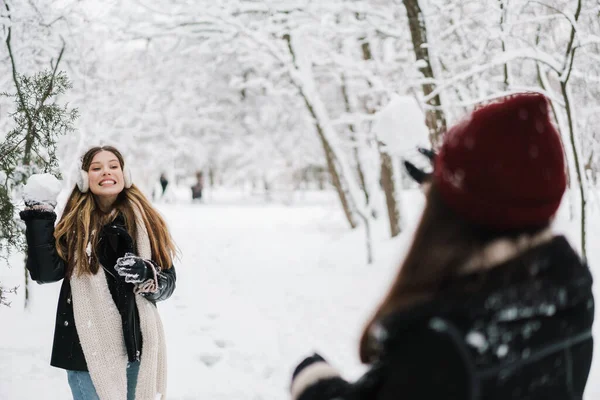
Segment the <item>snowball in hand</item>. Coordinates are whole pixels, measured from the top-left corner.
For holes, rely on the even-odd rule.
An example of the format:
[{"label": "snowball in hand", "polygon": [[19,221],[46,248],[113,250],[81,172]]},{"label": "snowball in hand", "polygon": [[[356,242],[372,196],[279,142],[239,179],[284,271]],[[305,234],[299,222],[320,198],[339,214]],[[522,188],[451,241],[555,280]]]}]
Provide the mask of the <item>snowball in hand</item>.
[{"label": "snowball in hand", "polygon": [[45,173],[46,174],[35,174],[30,177],[24,187],[23,198],[26,203],[38,203],[49,204],[53,206],[56,206],[58,196],[61,190],[61,182],[53,175]]},{"label": "snowball in hand", "polygon": [[377,113],[372,128],[378,139],[386,145],[385,149],[390,155],[397,156],[404,156],[408,152],[414,151],[417,146],[429,148],[428,129],[425,123],[425,117],[419,106],[414,98],[407,96],[392,95],[390,102]]}]

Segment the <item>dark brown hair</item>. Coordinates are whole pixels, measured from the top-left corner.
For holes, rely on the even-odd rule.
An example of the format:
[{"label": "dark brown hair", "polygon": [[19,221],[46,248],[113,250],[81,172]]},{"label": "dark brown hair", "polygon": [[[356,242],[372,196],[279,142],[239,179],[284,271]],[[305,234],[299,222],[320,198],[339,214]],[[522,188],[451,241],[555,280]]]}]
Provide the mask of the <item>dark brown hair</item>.
[{"label": "dark brown hair", "polygon": [[432,298],[454,277],[458,275],[469,259],[487,244],[500,237],[512,237],[526,233],[532,234],[546,227],[547,225],[523,231],[498,232],[468,223],[445,204],[436,185],[432,182],[427,195],[426,204],[410,248],[389,291],[364,329],[360,342],[360,357],[362,362],[369,363],[376,355],[370,336],[373,325],[382,318]]},{"label": "dark brown hair", "polygon": [[[152,258],[162,269],[170,269],[176,253],[176,247],[168,230],[166,223],[144,195],[136,186],[132,184],[131,188],[124,188],[113,205],[113,212],[106,214],[101,211],[93,194],[89,190],[84,194],[76,187],[72,190],[61,218],[55,229],[56,244],[58,253],[67,263],[67,277],[75,272],[79,275],[87,273],[96,274],[99,268],[96,255],[96,250],[98,242],[98,235],[94,234],[105,224],[115,218],[118,211],[124,216],[126,228],[131,236],[135,240],[137,231],[135,209],[138,210],[149,236]],[[117,158],[122,170],[125,164],[122,154],[115,148],[111,146],[97,146],[87,151],[82,158],[82,170],[87,172],[95,155],[102,151],[112,152]],[[85,253],[89,242],[91,246],[89,256]]]}]

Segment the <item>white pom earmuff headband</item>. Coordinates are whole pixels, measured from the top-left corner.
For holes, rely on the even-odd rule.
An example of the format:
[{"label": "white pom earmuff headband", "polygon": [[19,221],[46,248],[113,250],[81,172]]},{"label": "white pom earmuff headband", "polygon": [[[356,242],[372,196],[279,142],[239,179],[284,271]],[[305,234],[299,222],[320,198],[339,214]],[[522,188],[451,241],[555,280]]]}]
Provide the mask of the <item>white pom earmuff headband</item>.
[{"label": "white pom earmuff headband", "polygon": [[[78,188],[81,193],[86,193],[89,189],[89,177],[87,171],[84,171],[79,165],[78,170],[76,184]],[[123,168],[124,183],[124,187],[128,189],[132,186],[132,177],[129,168],[125,165]]]}]

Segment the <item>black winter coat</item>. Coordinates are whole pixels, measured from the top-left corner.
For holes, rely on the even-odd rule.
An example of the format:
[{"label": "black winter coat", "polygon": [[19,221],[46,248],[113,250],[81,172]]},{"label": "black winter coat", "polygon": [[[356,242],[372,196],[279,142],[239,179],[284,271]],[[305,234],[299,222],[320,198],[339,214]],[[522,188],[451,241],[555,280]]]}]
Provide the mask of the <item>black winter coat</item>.
[{"label": "black winter coat", "polygon": [[581,400],[591,365],[593,345],[591,329],[594,316],[591,273],[562,236],[552,240],[492,269],[466,275],[454,280],[433,300],[383,319],[377,326],[375,340],[381,354],[363,377],[354,384],[333,376],[331,366],[308,359],[295,371],[293,385],[297,400],[355,399],[392,400],[400,399],[489,400]]},{"label": "black winter coat", "polygon": [[[41,284],[55,282],[63,279],[58,304],[51,361],[51,365],[68,370],[87,371],[87,366],[76,328],[72,303],[70,280],[65,277],[66,266],[64,261],[57,253],[54,236],[54,224],[56,217],[55,212],[46,212],[34,210],[22,211],[20,215],[26,224],[26,236],[28,247],[27,253],[28,257],[26,266],[30,273],[32,279]],[[116,272],[105,267],[107,283],[112,296],[122,318],[124,338],[130,362],[141,357],[142,339],[138,314],[133,293],[133,285],[123,282],[115,277]],[[159,273],[159,289],[157,293],[147,294],[146,298],[153,302],[165,300],[170,297],[175,288],[176,276],[174,266]]]}]

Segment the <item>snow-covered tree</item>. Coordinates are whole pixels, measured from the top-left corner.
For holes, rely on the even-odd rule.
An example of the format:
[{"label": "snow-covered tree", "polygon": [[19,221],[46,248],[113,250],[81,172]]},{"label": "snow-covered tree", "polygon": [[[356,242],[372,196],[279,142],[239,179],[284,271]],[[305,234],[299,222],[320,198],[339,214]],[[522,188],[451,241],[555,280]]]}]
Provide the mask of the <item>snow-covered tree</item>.
[{"label": "snow-covered tree", "polygon": [[[600,161],[596,127],[599,119],[598,3],[561,0],[528,1],[524,0],[402,0],[340,0],[321,2],[226,0],[222,2],[169,0],[158,5],[146,0],[125,0],[101,5],[91,0],[33,0],[25,3],[15,2],[10,21],[5,10],[0,17],[5,26],[18,23],[20,39],[14,41],[23,73],[37,71],[65,47],[61,63],[74,85],[65,98],[81,111],[76,133],[61,140],[57,151],[63,170],[69,171],[88,146],[111,142],[124,151],[140,185],[150,191],[161,171],[170,170],[179,177],[200,170],[226,185],[257,185],[274,190],[289,190],[299,181],[326,169],[350,225],[366,224],[387,212],[392,236],[400,231],[399,185],[399,155],[391,153],[372,125],[379,112],[397,95],[415,99],[429,128],[431,141],[437,143],[445,128],[479,103],[522,90],[541,91],[550,97],[569,160],[569,171],[572,189],[570,201],[575,216],[585,217],[588,185],[595,184]],[[5,58],[0,60],[2,73],[10,70]],[[0,81],[6,87],[9,75],[1,74]],[[398,126],[398,137],[403,137],[407,131]],[[7,110],[10,104],[0,102],[0,110]],[[37,49],[33,56],[25,57],[32,48]]]},{"label": "snow-covered tree", "polygon": [[[33,30],[33,38],[40,39],[34,35],[45,33],[39,18],[39,9],[27,4],[22,10],[5,2],[3,13],[5,25],[2,25],[7,59],[3,66],[12,79],[10,83],[6,82],[8,91],[0,93],[0,97],[12,100],[6,107],[9,119],[3,124],[2,141],[0,149],[0,256],[5,257],[15,250],[22,250],[23,240],[23,231],[16,218],[17,209],[14,204],[22,186],[30,175],[41,171],[54,173],[59,176],[56,148],[59,137],[73,130],[73,123],[77,116],[77,111],[57,102],[57,98],[65,93],[71,86],[66,74],[59,69],[64,50],[64,44],[54,58],[46,61],[47,69],[32,63],[28,57],[21,70],[21,61],[26,45],[22,41],[28,39]],[[27,271],[25,271],[25,300],[28,298]],[[8,303],[0,287],[0,304]],[[42,51],[34,47],[34,54]]]}]

